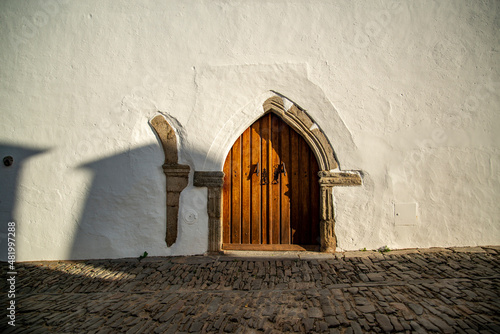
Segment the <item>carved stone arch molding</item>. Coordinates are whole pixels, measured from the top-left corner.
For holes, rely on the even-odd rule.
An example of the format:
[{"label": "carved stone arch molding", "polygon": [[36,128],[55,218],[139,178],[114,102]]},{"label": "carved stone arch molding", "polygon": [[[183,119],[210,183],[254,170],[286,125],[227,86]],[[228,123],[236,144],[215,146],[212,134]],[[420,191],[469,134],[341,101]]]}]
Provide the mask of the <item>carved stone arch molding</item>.
[{"label": "carved stone arch molding", "polygon": [[[335,171],[339,166],[332,146],[318,124],[301,108],[286,98],[276,93],[262,104],[264,114],[272,112],[277,115],[303,137],[315,154],[320,169],[319,175],[320,195],[320,223],[320,251],[325,252],[335,252],[336,246],[334,211],[332,192],[333,186],[358,186],[362,184],[361,174],[357,171]],[[194,186],[208,187],[208,197],[209,233],[208,252],[220,252],[222,248],[222,223],[221,219],[222,207],[222,190],[224,174],[222,171],[195,171],[194,178]]]},{"label": "carved stone arch molding", "polygon": [[[272,112],[277,115],[286,123],[290,126],[306,140],[316,157],[320,170],[325,171],[329,171],[338,168],[338,164],[336,160],[333,148],[327,138],[318,126],[305,111],[295,104],[286,99],[279,96],[273,96],[265,101],[263,105],[264,113]],[[288,109],[285,109],[284,101],[291,103]]]}]

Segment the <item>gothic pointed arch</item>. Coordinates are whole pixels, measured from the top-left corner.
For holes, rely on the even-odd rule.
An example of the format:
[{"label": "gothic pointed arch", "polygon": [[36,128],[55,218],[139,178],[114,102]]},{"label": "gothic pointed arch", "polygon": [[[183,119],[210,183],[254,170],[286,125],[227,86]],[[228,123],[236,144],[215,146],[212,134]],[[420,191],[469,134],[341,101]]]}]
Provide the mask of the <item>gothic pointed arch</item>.
[{"label": "gothic pointed arch", "polygon": [[[320,251],[325,252],[335,252],[336,244],[334,210],[332,192],[333,186],[358,186],[362,184],[361,176],[358,171],[338,171],[339,166],[332,145],[319,126],[302,108],[285,97],[273,91],[273,95],[263,102],[260,115],[272,112],[278,116],[294,130],[303,137],[313,152],[319,165],[319,175],[320,194],[319,198],[320,218],[319,226],[320,230]],[[194,186],[208,187],[208,197],[207,208],[209,219],[209,233],[208,252],[220,252],[222,248],[222,187],[224,183],[224,171],[195,171],[194,178]],[[219,150],[218,160],[222,169],[223,162],[234,140],[227,139],[229,147]],[[245,130],[249,125],[241,128]],[[225,150],[226,154],[222,154]]]}]

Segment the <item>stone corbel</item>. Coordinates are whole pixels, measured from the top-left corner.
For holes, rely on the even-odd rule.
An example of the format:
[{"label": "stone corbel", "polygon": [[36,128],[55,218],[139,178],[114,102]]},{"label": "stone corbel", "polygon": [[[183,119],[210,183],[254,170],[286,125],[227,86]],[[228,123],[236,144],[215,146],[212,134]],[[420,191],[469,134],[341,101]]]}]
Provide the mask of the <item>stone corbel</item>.
[{"label": "stone corbel", "polygon": [[334,211],[334,206],[332,194],[332,188],[335,186],[355,186],[362,185],[362,180],[359,172],[340,172],[318,171],[320,188],[320,238],[321,242],[320,249],[321,252],[335,252],[336,248],[335,226]]},{"label": "stone corbel", "polygon": [[221,206],[222,200],[221,201],[223,182],[224,184],[224,173],[220,171],[195,171],[194,176],[194,186],[199,187],[207,187],[208,191],[207,211],[209,218],[208,252],[213,253],[219,253],[222,249],[222,227],[221,214],[222,210]]},{"label": "stone corbel", "polygon": [[360,174],[358,171],[340,172],[320,171],[318,173],[319,179],[319,183],[321,184],[333,186],[357,186],[362,185],[362,179]]},{"label": "stone corbel", "polygon": [[189,176],[190,168],[188,165],[184,165],[178,164],[178,160],[177,141],[175,132],[163,116],[157,115],[149,122],[160,139],[165,156],[165,162],[162,167],[166,177],[166,236],[165,240],[168,247],[172,246],[176,242],[178,229],[179,198],[182,191],[187,185]]}]

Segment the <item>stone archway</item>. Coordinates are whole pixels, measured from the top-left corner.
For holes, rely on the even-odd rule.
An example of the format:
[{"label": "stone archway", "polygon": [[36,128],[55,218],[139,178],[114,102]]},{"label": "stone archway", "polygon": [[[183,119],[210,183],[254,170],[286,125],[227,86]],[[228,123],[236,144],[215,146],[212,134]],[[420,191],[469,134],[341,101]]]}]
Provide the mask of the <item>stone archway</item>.
[{"label": "stone archway", "polygon": [[[363,184],[358,171],[346,171],[342,172],[332,171],[338,168],[338,163],[335,156],[333,148],[321,129],[305,111],[294,103],[279,95],[274,95],[266,100],[262,105],[264,114],[272,112],[278,116],[304,138],[314,153],[318,162],[320,170],[319,175],[320,194],[319,198],[320,216],[320,251],[325,252],[335,252],[336,244],[334,212],[332,190],[333,186],[355,186]],[[222,224],[221,220],[222,204],[222,190],[224,174],[222,171],[195,171],[194,178],[194,186],[208,187],[208,200],[207,207],[209,218],[209,233],[208,252],[220,252],[222,245]],[[285,102],[289,105],[289,107],[285,107]]]}]

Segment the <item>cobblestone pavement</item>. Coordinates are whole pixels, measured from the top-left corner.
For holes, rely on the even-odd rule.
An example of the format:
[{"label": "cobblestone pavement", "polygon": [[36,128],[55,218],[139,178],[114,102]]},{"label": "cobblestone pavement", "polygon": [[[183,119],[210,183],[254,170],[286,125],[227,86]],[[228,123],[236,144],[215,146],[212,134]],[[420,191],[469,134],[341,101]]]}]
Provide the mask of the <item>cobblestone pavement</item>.
[{"label": "cobblestone pavement", "polygon": [[[333,255],[304,253],[271,254],[263,258],[253,258],[236,255],[155,258],[138,259],[17,263],[16,300],[16,328],[8,326],[5,316],[0,327],[3,333],[170,333],[193,332],[222,333],[226,332],[253,333],[307,332],[334,333],[391,332],[500,333],[499,262],[500,247],[391,251],[383,254],[374,251],[341,253]],[[4,279],[1,284],[2,291],[8,291]],[[2,263],[3,273],[8,271]]]}]

